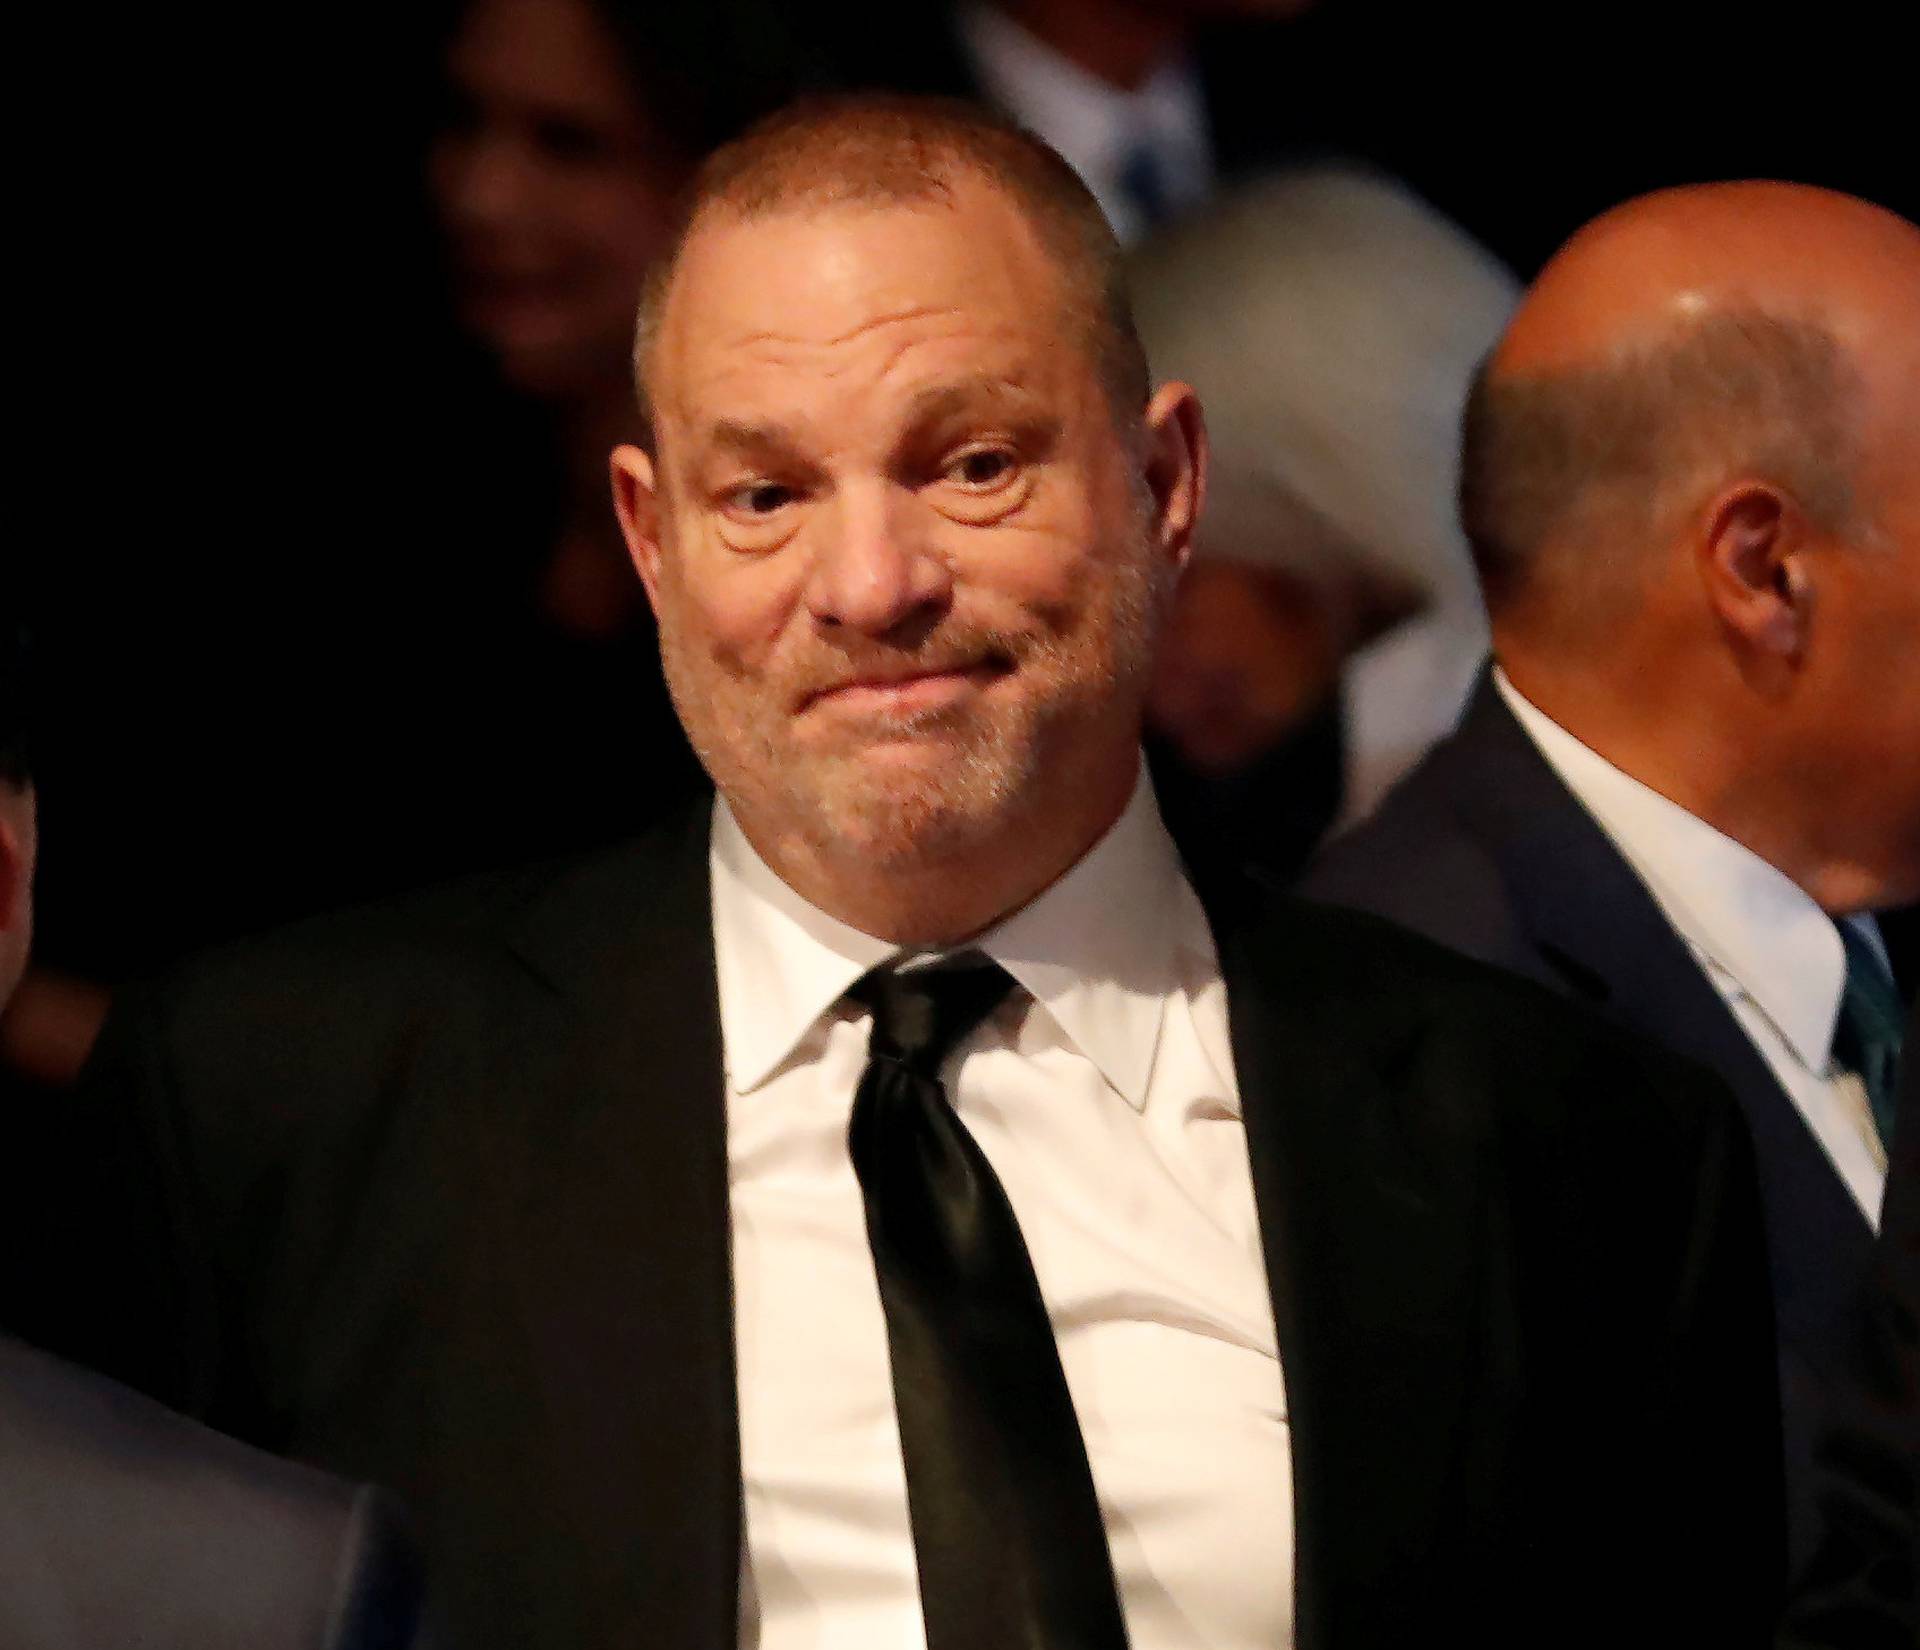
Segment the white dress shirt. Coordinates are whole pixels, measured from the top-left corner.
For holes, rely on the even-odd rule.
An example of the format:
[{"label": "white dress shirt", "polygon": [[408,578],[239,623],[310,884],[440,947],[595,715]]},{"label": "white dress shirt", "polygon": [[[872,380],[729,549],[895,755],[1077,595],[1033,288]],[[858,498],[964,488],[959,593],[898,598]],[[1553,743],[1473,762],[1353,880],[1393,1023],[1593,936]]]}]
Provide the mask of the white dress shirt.
[{"label": "white dress shirt", "polygon": [[1054,146],[1089,186],[1121,242],[1132,243],[1149,227],[1122,181],[1128,155],[1138,146],[1148,149],[1155,160],[1169,209],[1184,210],[1204,201],[1215,185],[1212,149],[1198,74],[1185,59],[1164,65],[1133,91],[1117,88],[1070,61],[997,8],[982,4],[961,8],[958,27],[987,99]]},{"label": "white dress shirt", "polygon": [[[1208,928],[1161,823],[1144,773],[1121,820],[1062,880],[975,942],[1021,985],[947,1066],[947,1091],[1004,1185],[1032,1257],[1089,1454],[1134,1650],[1269,1650],[1292,1643],[1292,1489],[1285,1399],[1228,1036],[1225,994]],[[712,840],[713,916],[725,1056],[745,1532],[741,1641],[750,1650],[914,1650],[925,1643],[883,1316],[846,1134],[869,1033],[866,1011],[841,1000],[860,975],[899,952],[804,902],[767,867],[720,803]]]},{"label": "white dress shirt", "polygon": [[[1862,1080],[1834,1064],[1832,1046],[1846,975],[1844,946],[1832,920],[1808,894],[1776,867],[1604,759],[1533,706],[1497,668],[1495,687],[1546,759],[1631,865],[1792,1100],[1871,1225],[1877,1227],[1887,1165]],[[1871,916],[1848,918],[1877,950],[1882,944]]]}]

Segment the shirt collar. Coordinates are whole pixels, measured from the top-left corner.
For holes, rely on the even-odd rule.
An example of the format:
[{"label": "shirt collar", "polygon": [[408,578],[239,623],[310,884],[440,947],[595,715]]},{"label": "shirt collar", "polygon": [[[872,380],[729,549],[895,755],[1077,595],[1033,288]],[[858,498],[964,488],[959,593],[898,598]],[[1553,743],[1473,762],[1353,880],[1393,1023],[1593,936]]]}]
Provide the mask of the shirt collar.
[{"label": "shirt collar", "polygon": [[[1089,852],[1041,895],[970,943],[1003,966],[1119,1094],[1138,1110],[1145,1105],[1166,999],[1181,983],[1181,951],[1212,944],[1161,818],[1143,764],[1131,798],[1119,819]],[[868,970],[899,955],[902,948],[851,927],[814,907],[786,885],[756,853],[722,800],[717,802],[710,854],[720,1010],[729,1081],[739,1094],[759,1087],[784,1064],[823,1014]]]},{"label": "shirt collar", "polygon": [[722,1036],[729,1084],[739,1093],[752,1091],[774,1074],[816,1022],[865,972],[897,955],[899,947],[858,930],[815,907],[787,885],[751,846],[723,798],[717,798],[710,850],[713,923]]},{"label": "shirt collar", "polygon": [[1807,893],[1771,863],[1606,760],[1531,704],[1496,666],[1495,687],[1545,758],[1631,864],[1686,942],[1725,972],[1770,1020],[1810,1071],[1825,1071],[1845,982],[1845,951],[1833,921]]}]

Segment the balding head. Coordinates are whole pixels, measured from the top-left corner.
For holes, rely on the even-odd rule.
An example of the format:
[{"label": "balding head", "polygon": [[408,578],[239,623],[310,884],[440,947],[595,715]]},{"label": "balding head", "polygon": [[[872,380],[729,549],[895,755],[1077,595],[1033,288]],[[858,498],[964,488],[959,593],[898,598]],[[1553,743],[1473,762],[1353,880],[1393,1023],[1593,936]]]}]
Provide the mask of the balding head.
[{"label": "balding head", "polygon": [[1914,376],[1920,368],[1920,231],[1891,213],[1848,196],[1790,184],[1740,183],[1669,190],[1628,203],[1586,226],[1547,266],[1479,375],[1466,413],[1462,509],[1491,607],[1512,623],[1551,629],[1561,644],[1576,646],[1629,616],[1681,525],[1720,490],[1746,477],[1776,486],[1818,531],[1838,538],[1873,538],[1875,462],[1887,428],[1916,415]]},{"label": "balding head", "polygon": [[872,93],[806,99],[770,117],[708,158],[684,204],[669,256],[657,265],[640,302],[634,354],[636,386],[648,440],[652,439],[655,353],[678,274],[695,234],[717,224],[854,207],[878,208],[952,203],[957,185],[982,182],[1011,203],[1047,254],[1058,276],[1063,323],[1080,339],[1097,364],[1118,424],[1131,430],[1144,409],[1149,385],[1146,360],[1133,319],[1119,245],[1096,199],[1066,161],[1039,139],[992,111],[953,100]]},{"label": "balding head", "polygon": [[1497,655],[1520,691],[1603,755],[1769,859],[1833,910],[1920,894],[1920,696],[1910,662],[1920,647],[1920,229],[1871,204],[1822,190],[1771,182],[1673,189],[1622,206],[1581,231],[1546,268],[1480,374],[1465,419],[1461,507],[1488,599]]}]

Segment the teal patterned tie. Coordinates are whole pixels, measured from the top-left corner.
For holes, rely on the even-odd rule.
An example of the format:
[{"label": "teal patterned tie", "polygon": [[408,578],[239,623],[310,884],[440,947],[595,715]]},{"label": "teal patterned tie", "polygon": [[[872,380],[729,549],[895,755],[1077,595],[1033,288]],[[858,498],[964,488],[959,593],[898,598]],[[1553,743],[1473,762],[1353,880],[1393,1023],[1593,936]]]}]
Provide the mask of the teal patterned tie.
[{"label": "teal patterned tie", "polygon": [[1836,1061],[1862,1078],[1883,1147],[1891,1148],[1901,1053],[1904,1013],[1894,981],[1873,947],[1852,923],[1843,921],[1836,923],[1846,953],[1846,978],[1832,1052]]}]

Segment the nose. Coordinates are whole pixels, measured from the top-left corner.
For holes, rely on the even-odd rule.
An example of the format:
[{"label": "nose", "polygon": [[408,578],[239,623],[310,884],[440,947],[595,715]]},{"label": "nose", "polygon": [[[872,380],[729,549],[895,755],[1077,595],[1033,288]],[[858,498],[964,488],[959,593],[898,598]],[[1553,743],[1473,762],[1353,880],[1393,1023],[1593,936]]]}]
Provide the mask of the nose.
[{"label": "nose", "polygon": [[455,229],[469,232],[496,229],[513,223],[528,192],[531,158],[525,145],[505,133],[483,128],[444,140],[434,157],[433,178],[445,221]]},{"label": "nose", "polygon": [[950,604],[953,586],[951,567],[932,547],[911,495],[903,489],[881,483],[869,488],[844,490],[830,519],[821,524],[825,531],[810,571],[807,603],[816,622],[824,628],[881,638],[938,618]]}]

